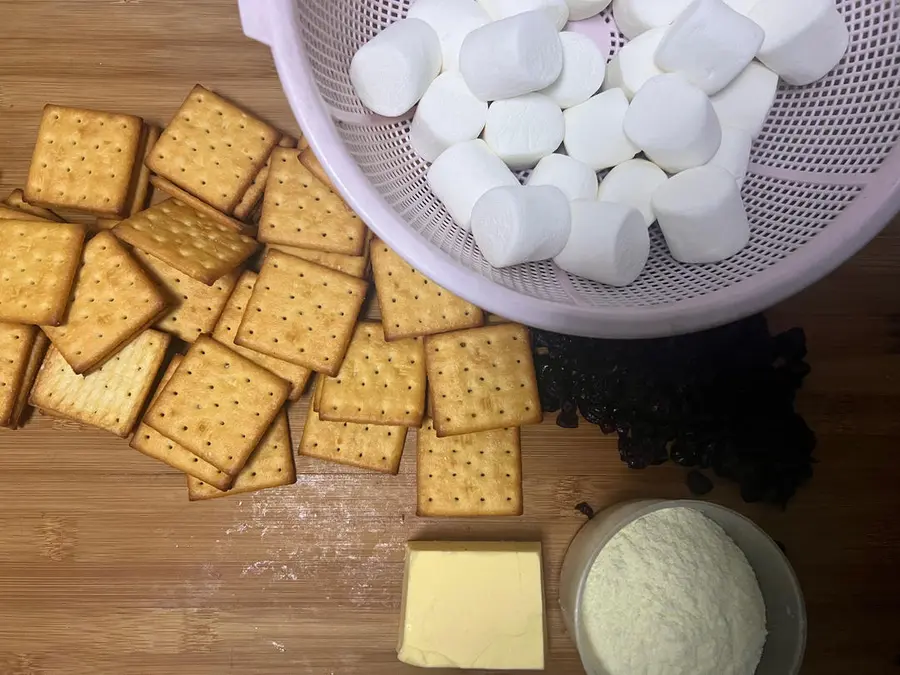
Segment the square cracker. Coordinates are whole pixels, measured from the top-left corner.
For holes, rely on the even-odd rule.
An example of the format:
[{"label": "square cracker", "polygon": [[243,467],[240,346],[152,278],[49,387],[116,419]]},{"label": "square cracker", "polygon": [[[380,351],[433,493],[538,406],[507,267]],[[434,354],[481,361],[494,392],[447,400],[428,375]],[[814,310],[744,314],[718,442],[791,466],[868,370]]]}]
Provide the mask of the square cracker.
[{"label": "square cracker", "polygon": [[212,219],[230,227],[239,232],[249,234],[248,227],[243,223],[223,213],[187,192],[162,176],[152,175],[149,182],[157,189],[180,202]]},{"label": "square cracker", "polygon": [[310,406],[307,420],[299,447],[299,454],[319,459],[384,473],[394,474],[398,473],[408,427],[399,426],[367,425],[344,422],[323,422]]},{"label": "square cracker", "polygon": [[438,439],[431,420],[426,420],[417,436],[417,515],[422,516],[470,517],[475,516],[515,516],[523,513],[523,493],[519,428],[514,427],[461,435]]},{"label": "square cracker", "polygon": [[439,437],[538,423],[542,420],[542,411],[539,398],[528,330],[519,324],[505,324],[426,337],[425,348],[428,380],[431,387],[435,429]]},{"label": "square cracker", "polygon": [[259,241],[360,256],[364,250],[366,225],[344,202],[342,198],[315,177],[302,163],[296,150],[276,148],[274,152],[265,192],[259,226]]},{"label": "square cracker", "polygon": [[12,220],[36,222],[55,222],[53,220],[29,213],[14,207],[3,204],[0,204],[0,220]]},{"label": "square cracker", "polygon": [[27,203],[24,198],[24,192],[20,189],[14,189],[3,203],[13,208],[42,219],[57,222],[65,222],[63,218],[49,209]]},{"label": "square cracker", "polygon": [[288,382],[205,335],[193,344],[181,365],[146,414],[145,423],[229,475],[236,476],[259,443],[287,399],[290,389]]},{"label": "square cracker", "polygon": [[138,160],[135,164],[130,185],[127,215],[134,215],[146,208],[150,190],[150,170],[145,161],[159,138],[161,131],[157,126],[145,124],[142,132],[138,150]]},{"label": "square cracker", "polygon": [[424,416],[426,387],[424,345],[421,338],[413,338],[389,343],[385,341],[381,323],[363,322],[358,324],[342,364],[336,376],[324,380],[318,414],[323,420],[369,424],[383,424],[419,427]]},{"label": "square cracker", "polygon": [[154,282],[114,236],[108,232],[101,232],[88,241],[83,250],[83,263],[76,276],[67,321],[58,327],[45,326],[44,331],[75,372],[81,375],[103,363],[129,341],[153,323],[167,307],[167,301]]},{"label": "square cracker", "polygon": [[223,213],[229,214],[241,199],[253,179],[265,163],[281,135],[277,130],[242,110],[235,105],[201,86],[196,84],[164,131],[146,162],[151,169]]},{"label": "square cracker", "polygon": [[312,371],[304,367],[233,344],[258,277],[254,272],[246,271],[239,279],[213,331],[213,338],[245,357],[285,379],[291,383],[292,387],[289,400],[296,401],[302,396]]},{"label": "square cracker", "polygon": [[336,375],[347,350],[367,289],[365,281],[289,255],[273,249],[267,255],[235,340],[236,344],[330,375]]},{"label": "square cracker", "polygon": [[167,200],[121,222],[113,230],[114,234],[131,245],[152,255],[175,268],[208,285],[212,285],[216,280],[234,270],[247,260],[257,249],[258,245],[255,240],[236,231],[175,200]]},{"label": "square cracker", "polygon": [[14,425],[13,418],[19,393],[22,387],[25,373],[34,343],[37,329],[33,326],[29,326],[0,322],[0,428]]},{"label": "square cracker", "polygon": [[155,327],[175,335],[187,342],[193,342],[202,335],[211,333],[223,311],[230,295],[237,282],[239,271],[232,272],[218,279],[211,285],[207,285],[192,278],[151,255],[135,249],[135,255],[154,280],[167,292],[171,307],[155,322]]},{"label": "square cracker", "polygon": [[484,317],[481,309],[453,294],[425,277],[377,238],[372,244],[372,270],[386,337],[390,340],[429,335],[483,326]]},{"label": "square cracker", "polygon": [[8,421],[7,428],[16,430],[22,423],[23,415],[28,404],[28,400],[38,372],[50,344],[49,340],[43,332],[35,328],[36,335],[23,377],[12,415]]},{"label": "square cracker", "polygon": [[245,493],[292,484],[296,482],[296,472],[291,442],[287,413],[282,410],[238,475],[228,491],[223,491],[192,476],[187,477],[189,501],[205,500],[237,494]]},{"label": "square cracker", "polygon": [[80,264],[85,231],[82,226],[69,224],[0,220],[0,317],[0,321],[29,324],[58,325],[64,320],[75,275]]},{"label": "square cracker", "polygon": [[[271,165],[271,154],[265,164],[253,179],[250,185],[233,211],[233,215],[241,220],[245,220],[253,214],[260,202],[264,193]],[[295,148],[297,141],[290,136],[284,135],[277,145],[284,148]]]},{"label": "square cracker", "polygon": [[[227,490],[232,484],[233,478],[192,453],[184,447],[169,439],[142,422],[137,428],[130,443],[131,447],[148,456],[209,484],[221,490]],[[162,377],[152,401],[155,401],[182,362],[184,356],[176,355]]]},{"label": "square cracker", "polygon": [[24,192],[26,201],[41,206],[71,208],[101,216],[128,216],[131,180],[137,157],[143,123],[140,117],[59,106],[47,104],[44,110]]},{"label": "square cracker", "polygon": [[267,250],[275,249],[303,259],[358,278],[365,278],[368,266],[368,257],[364,255],[360,256],[354,256],[289,246],[281,244],[268,244]]},{"label": "square cracker", "polygon": [[170,340],[168,335],[152,330],[146,330],[97,370],[86,376],[76,375],[56,348],[51,347],[41,367],[31,394],[30,404],[49,413],[109,431],[123,438],[133,429],[164,359]]},{"label": "square cracker", "polygon": [[337,193],[337,190],[318,158],[313,152],[311,148],[305,148],[300,154],[300,161],[319,181],[325,185],[332,191]]}]

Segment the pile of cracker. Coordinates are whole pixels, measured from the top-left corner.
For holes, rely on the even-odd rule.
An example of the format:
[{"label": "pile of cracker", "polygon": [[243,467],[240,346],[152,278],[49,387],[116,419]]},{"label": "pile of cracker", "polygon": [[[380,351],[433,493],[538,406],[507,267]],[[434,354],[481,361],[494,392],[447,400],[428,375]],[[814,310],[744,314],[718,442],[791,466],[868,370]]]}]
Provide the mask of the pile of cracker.
[{"label": "pile of cracker", "polygon": [[[287,413],[317,374],[299,454],[396,475],[409,429],[417,431],[418,514],[425,516],[519,515],[523,508],[519,427],[542,420],[527,328],[503,322],[485,326],[484,312],[427,279],[371,234],[338,194],[309,148],[198,84],[162,131],[136,116],[48,105],[44,111],[26,184],[0,204],[0,427],[20,427],[28,402],[44,414],[104,429],[130,441],[131,447],[186,474],[189,499],[205,499],[291,484],[297,479]],[[372,276],[382,322],[361,321]]]}]

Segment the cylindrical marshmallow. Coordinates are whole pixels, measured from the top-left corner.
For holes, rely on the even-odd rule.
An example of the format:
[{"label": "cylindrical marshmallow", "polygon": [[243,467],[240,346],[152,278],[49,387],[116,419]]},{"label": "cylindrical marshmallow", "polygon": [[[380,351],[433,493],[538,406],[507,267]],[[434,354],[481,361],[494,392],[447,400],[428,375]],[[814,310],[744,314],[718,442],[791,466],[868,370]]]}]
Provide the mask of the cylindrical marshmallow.
[{"label": "cylindrical marshmallow", "polygon": [[526,184],[532,186],[550,185],[560,189],[571,202],[578,199],[594,199],[597,193],[598,185],[597,174],[592,168],[569,156],[560,154],[551,154],[540,161],[529,177]]},{"label": "cylindrical marshmallow", "polygon": [[836,7],[834,0],[760,0],[750,12],[749,17],[764,29],[766,36],[757,58],[791,85],[806,85],[821,79],[839,64],[847,50],[850,37],[846,23]]},{"label": "cylindrical marshmallow", "polygon": [[534,93],[509,99],[496,101],[489,106],[483,137],[489,148],[513,170],[522,170],[534,167],[541,159],[553,153],[562,143],[565,132],[565,123],[563,114],[558,105],[542,94]]},{"label": "cylindrical marshmallow", "polygon": [[493,21],[497,21],[529,11],[538,10],[546,11],[551,17],[558,30],[562,30],[569,20],[569,7],[565,0],[477,0]]},{"label": "cylindrical marshmallow", "polygon": [[434,162],[440,154],[456,143],[475,139],[481,134],[487,118],[488,104],[476,98],[467,87],[463,78],[458,72],[445,72],[438,77],[428,89],[419,104],[410,128],[410,143],[414,151],[427,162]]},{"label": "cylindrical marshmallow", "polygon": [[655,64],[655,54],[666,32],[666,28],[656,28],[647,31],[625,44],[609,62],[605,81],[603,85],[603,90],[621,88],[630,101],[634,96],[647,81],[663,72]]},{"label": "cylindrical marshmallow", "polygon": [[474,0],[415,0],[408,12],[407,18],[415,18],[425,21],[434,29],[440,39],[444,71],[456,71],[459,66],[459,54],[463,40],[470,32],[489,23],[491,19],[481,6]]},{"label": "cylindrical marshmallow", "polygon": [[613,89],[594,96],[586,102],[565,111],[565,148],[568,155],[586,164],[597,171],[611,167],[632,158],[639,152],[639,148],[628,138],[623,130],[629,103],[623,91],[619,89]]},{"label": "cylindrical marshmallow", "polygon": [[725,169],[715,166],[704,166],[685,171],[671,178],[658,189],[653,197],[653,207],[672,256],[680,262],[698,264],[719,262],[738,253],[748,244],[750,234],[749,221],[734,177]]},{"label": "cylindrical marshmallow", "polygon": [[481,100],[488,101],[511,98],[544,89],[555,81],[562,71],[563,53],[558,31],[546,11],[537,10],[519,14],[489,24],[470,33],[464,41],[460,54],[460,70],[472,92]]},{"label": "cylindrical marshmallow", "polygon": [[718,152],[721,141],[721,125],[709,99],[704,93],[677,74],[663,74],[650,79],[634,97],[624,121],[625,135],[656,164],[669,173],[674,173],[705,164]]},{"label": "cylindrical marshmallow", "polygon": [[627,286],[639,277],[649,258],[650,242],[648,229],[641,214],[633,208],[618,203],[581,200],[571,202],[571,233],[563,251],[553,261],[566,272],[597,282],[618,287]]},{"label": "cylindrical marshmallow", "polygon": [[759,138],[769,113],[775,102],[779,81],[778,75],[758,61],[753,61],[747,67],[732,83],[711,98],[712,103],[722,126],[729,126],[743,129],[749,133],[753,139]]},{"label": "cylindrical marshmallow", "polygon": [[609,172],[600,184],[597,194],[598,201],[619,203],[629,206],[639,211],[643,217],[648,228],[657,219],[652,208],[652,196],[659,187],[668,180],[667,173],[651,162],[640,159],[633,159],[618,165]]},{"label": "cylindrical marshmallow", "polygon": [[455,223],[466,230],[470,229],[472,210],[479,199],[487,192],[495,187],[519,185],[518,180],[501,159],[492,153],[484,141],[478,139],[454,145],[438,157],[428,171],[427,180],[432,191],[447,209]]},{"label": "cylindrical marshmallow", "polygon": [[647,30],[666,26],[672,23],[678,16],[694,0],[613,0],[613,13],[616,24],[620,31],[629,39],[633,39]]},{"label": "cylindrical marshmallow", "polygon": [[708,165],[718,166],[727,170],[735,179],[739,188],[742,188],[746,178],[749,166],[753,140],[749,133],[742,129],[731,127],[722,127],[722,140],[719,150]]},{"label": "cylindrical marshmallow", "polygon": [[732,9],[722,0],[696,0],[683,12],[668,29],[656,52],[656,65],[664,71],[681,74],[690,82],[709,95],[715,94],[735,79],[755,57],[761,46],[765,37],[763,29],[750,19]]},{"label": "cylindrical marshmallow", "polygon": [[472,233],[485,259],[494,267],[501,268],[528,262],[536,262],[552,258],[562,251],[568,239],[570,230],[570,214],[569,201],[561,191],[551,186],[510,186],[492,189],[478,200],[472,214]]},{"label": "cylindrical marshmallow", "polygon": [[357,95],[365,106],[378,115],[393,117],[406,113],[420,100],[431,83],[440,72],[442,60],[440,42],[436,33],[426,22],[416,19],[403,19],[392,24],[360,48],[353,57],[350,68],[350,78]]},{"label": "cylindrical marshmallow", "polygon": [[566,0],[569,7],[571,21],[578,21],[590,18],[597,15],[611,4],[612,0]]},{"label": "cylindrical marshmallow", "polygon": [[566,109],[585,102],[598,91],[603,83],[606,72],[606,58],[593,40],[586,36],[575,32],[563,32],[559,35],[563,50],[563,66],[561,74],[555,82],[541,92],[556,102],[559,107]]}]

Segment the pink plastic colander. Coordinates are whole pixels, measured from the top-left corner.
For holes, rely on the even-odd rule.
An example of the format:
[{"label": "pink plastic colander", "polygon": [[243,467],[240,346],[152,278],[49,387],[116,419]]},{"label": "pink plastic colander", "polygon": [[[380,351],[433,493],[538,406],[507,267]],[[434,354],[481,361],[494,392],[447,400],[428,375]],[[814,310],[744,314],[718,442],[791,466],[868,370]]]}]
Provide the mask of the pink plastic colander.
[{"label": "pink plastic colander", "polygon": [[[373,117],[355,96],[348,75],[350,61],[359,46],[406,13],[410,0],[239,0],[245,34],[270,46],[283,87],[300,125],[340,192],[379,237],[429,278],[487,310],[538,328],[595,337],[656,337],[698,330],[731,321],[764,309],[797,292],[829,273],[873,238],[900,208],[900,4],[897,0],[837,0],[852,34],[849,51],[837,69],[822,81],[803,89],[783,85],[756,147],[743,193],[753,226],[750,245],[737,256],[715,265],[680,265],[670,257],[658,228],[653,227],[651,259],[639,280],[625,288],[608,287],[571,276],[547,261],[498,271],[486,264],[468,233],[457,227],[426,185],[427,165],[414,154],[407,140],[409,121]],[[612,55],[624,43],[610,12],[569,27],[588,34]]]}]

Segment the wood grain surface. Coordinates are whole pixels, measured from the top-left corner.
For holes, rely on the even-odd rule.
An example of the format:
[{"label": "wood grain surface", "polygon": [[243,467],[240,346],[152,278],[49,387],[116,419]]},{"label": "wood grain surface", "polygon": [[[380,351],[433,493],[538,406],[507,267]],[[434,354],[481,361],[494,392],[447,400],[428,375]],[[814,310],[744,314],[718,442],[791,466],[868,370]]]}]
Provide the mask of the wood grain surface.
[{"label": "wood grain surface", "polygon": [[[631,473],[619,462],[614,443],[592,427],[562,431],[551,420],[523,432],[526,516],[512,520],[440,521],[416,518],[412,435],[398,477],[382,477],[301,458],[295,487],[189,505],[183,476],[131,450],[125,441],[66,422],[35,416],[24,431],[0,434],[0,675],[176,673],[208,675],[230,672],[377,675],[415,672],[397,663],[394,651],[399,611],[404,544],[409,538],[534,538],[544,542],[550,630],[548,673],[567,675],[582,672],[556,606],[557,579],[566,545],[584,521],[574,506],[584,500],[598,508],[636,497],[687,497],[683,471],[672,466]],[[719,485],[710,498],[748,514],[785,545],[807,595],[810,626],[806,674],[900,673],[900,223],[896,223],[840,271],[771,312],[775,326],[803,325],[808,331],[813,369],[800,404],[821,439],[815,478],[783,512],[769,506],[742,506],[732,486]],[[49,102],[134,113],[163,125],[195,82],[200,82],[250,108],[289,132],[297,132],[266,48],[243,37],[234,0],[2,0],[0,12],[0,192],[7,193],[24,181],[42,105]],[[290,410],[295,445],[305,418],[306,398]]]}]

